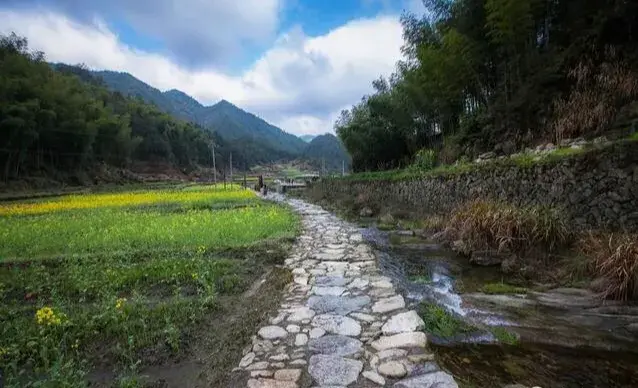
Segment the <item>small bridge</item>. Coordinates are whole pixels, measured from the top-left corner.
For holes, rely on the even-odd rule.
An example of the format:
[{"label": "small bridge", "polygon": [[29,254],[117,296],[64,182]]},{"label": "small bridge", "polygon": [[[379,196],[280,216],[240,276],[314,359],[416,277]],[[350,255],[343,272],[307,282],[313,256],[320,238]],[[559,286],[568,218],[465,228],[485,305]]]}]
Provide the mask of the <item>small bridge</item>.
[{"label": "small bridge", "polygon": [[281,193],[285,193],[288,189],[304,188],[309,184],[319,179],[319,175],[311,174],[306,175],[301,175],[291,178],[283,178],[274,180],[275,187],[277,192]]}]

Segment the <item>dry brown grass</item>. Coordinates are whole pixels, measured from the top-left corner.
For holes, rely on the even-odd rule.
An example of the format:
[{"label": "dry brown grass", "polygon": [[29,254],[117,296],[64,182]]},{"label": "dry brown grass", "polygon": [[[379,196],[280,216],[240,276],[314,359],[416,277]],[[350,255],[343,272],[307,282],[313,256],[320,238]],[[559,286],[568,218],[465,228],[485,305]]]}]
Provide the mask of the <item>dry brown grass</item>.
[{"label": "dry brown grass", "polygon": [[504,203],[481,200],[476,200],[468,203],[458,208],[453,214],[448,224],[447,232],[456,239],[462,240],[469,245],[473,251],[496,251],[500,253],[510,252],[515,253],[523,253],[531,248],[540,247],[545,250],[552,251],[568,243],[573,238],[567,224],[559,211],[546,207],[537,207],[519,208]]},{"label": "dry brown grass", "polygon": [[597,66],[592,59],[585,59],[569,72],[570,79],[574,81],[574,86],[570,94],[565,98],[559,98],[554,103],[554,119],[551,125],[557,142],[563,139],[590,134],[599,134],[606,130],[614,120],[621,107],[635,100],[638,95],[638,76],[631,66],[619,58],[619,56],[614,49],[608,48],[605,53],[605,61]]},{"label": "dry brown grass", "polygon": [[590,234],[580,240],[579,246],[583,253],[592,259],[591,269],[600,280],[596,282],[596,291],[600,292],[600,296],[605,299],[626,300],[638,298],[638,236],[634,234],[623,233],[619,234],[600,235]]}]

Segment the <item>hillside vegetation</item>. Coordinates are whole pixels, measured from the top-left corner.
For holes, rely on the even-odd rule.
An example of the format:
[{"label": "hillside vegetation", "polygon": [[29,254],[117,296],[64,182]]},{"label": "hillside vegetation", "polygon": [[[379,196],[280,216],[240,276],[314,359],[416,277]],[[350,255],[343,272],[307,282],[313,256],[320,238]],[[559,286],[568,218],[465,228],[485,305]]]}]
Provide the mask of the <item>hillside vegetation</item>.
[{"label": "hillside vegetation", "polygon": [[350,164],[350,157],[340,140],[332,134],[326,134],[314,137],[305,149],[302,156],[304,160],[309,161],[314,168],[318,170],[325,168],[326,171],[340,171],[344,167],[349,170]]},{"label": "hillside vegetation", "polygon": [[626,131],[635,115],[634,101],[638,95],[638,63],[637,59],[638,3],[624,0],[577,1],[565,0],[424,0],[428,12],[420,19],[413,15],[403,16],[405,59],[398,63],[396,72],[387,79],[381,78],[373,83],[375,91],[349,110],[343,111],[336,125],[336,131],[353,158],[353,166],[356,171],[382,170],[403,167],[413,163],[416,155],[423,149],[432,149],[437,163],[452,163],[464,157],[472,158],[487,151],[508,154],[529,146],[582,136],[593,137],[614,129]]},{"label": "hillside vegetation", "polygon": [[111,92],[96,82],[84,82],[92,79],[79,68],[61,67],[58,72],[45,62],[43,53],[29,51],[26,40],[13,34],[0,38],[0,135],[0,179],[7,180],[40,174],[47,175],[69,175],[88,170],[101,163],[124,168],[133,162],[160,162],[182,169],[190,169],[200,165],[212,165],[211,142],[223,145],[222,139],[194,124],[178,120],[139,100]]},{"label": "hillside vegetation", "polygon": [[108,71],[100,71],[92,73],[98,78],[102,79],[109,88],[127,95],[140,97],[145,101],[153,104],[163,111],[177,117],[197,124],[216,132],[232,146],[234,159],[239,167],[249,166],[259,163],[275,161],[285,159],[289,160],[299,157],[307,145],[303,140],[270,124],[256,116],[241,109],[227,101],[223,100],[212,106],[204,106],[191,97],[178,90],[163,92],[148,85],[127,73]]}]

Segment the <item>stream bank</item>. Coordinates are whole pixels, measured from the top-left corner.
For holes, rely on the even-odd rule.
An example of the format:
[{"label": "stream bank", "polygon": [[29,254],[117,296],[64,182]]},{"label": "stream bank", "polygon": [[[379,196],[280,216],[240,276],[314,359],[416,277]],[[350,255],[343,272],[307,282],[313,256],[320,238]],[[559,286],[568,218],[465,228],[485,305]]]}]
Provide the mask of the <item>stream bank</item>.
[{"label": "stream bank", "polygon": [[[466,258],[459,257],[452,251],[426,238],[418,238],[408,231],[384,231],[364,222],[361,232],[365,239],[376,248],[382,273],[391,278],[407,299],[412,302],[442,306],[453,318],[462,321],[464,329],[446,338],[438,338],[430,332],[428,338],[434,346],[438,362],[458,378],[461,387],[491,387],[517,383],[533,386],[552,387],[638,387],[638,306],[612,302],[603,303],[592,293],[584,289],[564,288],[537,290],[521,288],[518,294],[488,294],[480,291],[485,285],[503,282],[505,275],[500,272],[500,267],[484,267],[471,265]],[[515,346],[501,344],[503,332],[515,336]]]}]

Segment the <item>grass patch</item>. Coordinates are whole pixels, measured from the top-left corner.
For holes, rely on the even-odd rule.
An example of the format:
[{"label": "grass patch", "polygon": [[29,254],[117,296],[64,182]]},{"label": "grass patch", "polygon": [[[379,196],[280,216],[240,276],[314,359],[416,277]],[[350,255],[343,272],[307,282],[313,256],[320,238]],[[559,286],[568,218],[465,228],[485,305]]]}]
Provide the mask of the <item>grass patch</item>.
[{"label": "grass patch", "polygon": [[502,327],[490,327],[490,331],[499,342],[508,345],[518,345],[519,341],[519,338],[517,334],[509,331]]},{"label": "grass patch", "polygon": [[70,195],[44,200],[38,200],[4,204],[0,204],[0,216],[19,216],[52,213],[73,210],[133,207],[140,206],[177,204],[184,207],[194,207],[206,205],[213,203],[222,204],[247,203],[254,203],[258,200],[253,191],[239,189],[237,185],[228,185],[225,189],[222,185],[196,186],[189,186],[182,189],[164,190],[155,191],[151,190],[128,192]]},{"label": "grass patch", "polygon": [[[286,250],[285,240],[297,234],[298,218],[287,208],[262,202],[251,193],[228,185],[226,190],[208,186],[194,186],[168,190],[91,194],[9,204],[11,210],[0,217],[0,336],[0,365],[6,387],[42,386],[49,387],[85,387],[95,370],[106,370],[115,386],[145,386],[145,368],[170,366],[174,362],[191,358],[202,340],[224,349],[224,353],[208,363],[214,368],[227,362],[237,363],[243,347],[271,304],[265,300],[253,305],[263,294],[258,290],[252,298],[243,297],[253,282],[267,271],[270,265],[283,262]],[[273,292],[267,293],[273,304],[279,300]],[[217,327],[200,329],[213,320]],[[211,349],[201,349],[208,359]],[[225,370],[214,373],[220,379]],[[225,386],[220,380],[212,385]]]},{"label": "grass patch", "polygon": [[620,234],[598,235],[591,234],[580,240],[579,245],[582,252],[591,259],[591,269],[593,273],[600,280],[595,282],[597,290],[603,299],[628,300],[638,298],[638,238],[637,234],[621,233]]},{"label": "grass patch", "polygon": [[523,252],[532,247],[539,246],[551,251],[567,244],[572,238],[571,232],[567,223],[560,211],[547,207],[535,207],[519,208],[503,203],[478,200],[467,203],[458,208],[453,214],[448,225],[449,231],[453,234],[455,239],[464,240],[473,251]]},{"label": "grass patch", "polygon": [[444,339],[450,339],[459,334],[467,333],[473,330],[474,328],[468,325],[441,306],[433,304],[425,303],[419,306],[419,314],[425,322],[425,331],[429,333]]},{"label": "grass patch", "polygon": [[204,249],[237,247],[261,240],[295,236],[296,230],[295,215],[287,209],[272,205],[258,205],[246,208],[214,211],[196,209],[181,212],[165,211],[161,208],[155,209],[102,209],[74,212],[44,214],[36,217],[0,217],[0,240],[4,241],[0,249],[0,257],[28,259],[46,255],[68,255],[80,253],[97,253],[109,251],[126,251],[192,248],[200,247]]},{"label": "grass patch", "polygon": [[515,286],[504,283],[488,283],[481,287],[480,291],[486,294],[527,294],[528,290],[527,288]]}]

